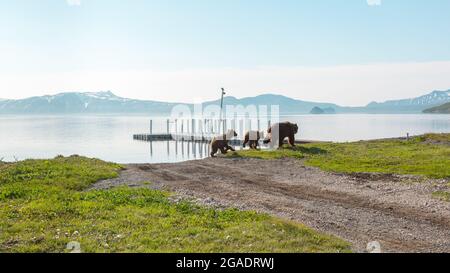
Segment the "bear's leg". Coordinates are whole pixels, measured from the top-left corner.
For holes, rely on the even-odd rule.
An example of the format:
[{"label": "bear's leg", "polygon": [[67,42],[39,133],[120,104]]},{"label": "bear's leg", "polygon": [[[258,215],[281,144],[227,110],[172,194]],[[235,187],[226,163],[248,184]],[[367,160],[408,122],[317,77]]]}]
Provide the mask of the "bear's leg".
[{"label": "bear's leg", "polygon": [[228,145],[226,149],[227,151],[230,150],[234,152],[236,150],[234,148]]},{"label": "bear's leg", "polygon": [[221,147],[220,150],[222,154],[227,154],[227,149],[225,147]]},{"label": "bear's leg", "polygon": [[212,155],[210,156],[214,158],[216,153],[218,152],[218,148],[216,147],[212,147],[212,150],[210,155]]},{"label": "bear's leg", "polygon": [[293,147],[295,147],[295,135],[291,135],[289,138],[289,144]]},{"label": "bear's leg", "polygon": [[284,141],[286,137],[280,137],[279,140],[278,147],[281,148],[283,146],[284,142]]},{"label": "bear's leg", "polygon": [[243,148],[246,148],[246,146],[249,142],[249,136],[246,135],[245,138],[243,145]]},{"label": "bear's leg", "polygon": [[257,149],[258,143],[258,141],[253,141],[252,144],[252,149]]}]

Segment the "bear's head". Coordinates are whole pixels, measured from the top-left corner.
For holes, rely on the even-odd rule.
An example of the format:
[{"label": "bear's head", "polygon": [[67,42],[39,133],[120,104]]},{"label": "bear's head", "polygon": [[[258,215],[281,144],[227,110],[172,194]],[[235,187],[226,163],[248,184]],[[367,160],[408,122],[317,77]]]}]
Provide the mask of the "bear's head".
[{"label": "bear's head", "polygon": [[297,134],[299,129],[298,124],[293,124],[293,128],[294,134]]},{"label": "bear's head", "polygon": [[235,130],[231,130],[233,129],[229,130],[228,131],[226,135],[228,139],[235,137],[239,136],[238,135]]}]

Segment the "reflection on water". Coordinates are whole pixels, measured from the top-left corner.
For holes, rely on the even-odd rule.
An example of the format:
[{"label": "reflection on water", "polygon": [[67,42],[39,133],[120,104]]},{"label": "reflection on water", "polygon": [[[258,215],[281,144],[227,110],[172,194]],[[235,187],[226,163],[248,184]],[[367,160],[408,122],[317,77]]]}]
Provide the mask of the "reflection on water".
[{"label": "reflection on water", "polygon": [[[160,154],[165,154],[169,160],[167,162],[173,162],[189,160],[202,159],[208,157],[210,151],[210,147],[208,143],[204,142],[198,142],[176,141],[160,141],[156,142],[142,142],[148,144],[150,157],[153,158],[159,157]],[[165,147],[165,151],[160,151],[162,150],[157,148]]]},{"label": "reflection on water", "polygon": [[[209,146],[205,143],[179,142],[148,142],[134,141],[131,135],[139,133],[148,133],[150,117],[139,116],[0,116],[0,157],[11,162],[15,157],[19,159],[34,158],[51,158],[60,154],[65,155],[77,154],[122,163],[136,163],[177,162],[205,158],[209,153]],[[287,120],[300,123],[300,131],[296,138],[312,140],[349,141],[404,136],[408,133],[415,135],[429,132],[450,133],[450,116],[445,115],[304,115],[303,116],[281,117],[282,121]],[[165,118],[153,119],[153,133],[166,133],[167,123]]]}]

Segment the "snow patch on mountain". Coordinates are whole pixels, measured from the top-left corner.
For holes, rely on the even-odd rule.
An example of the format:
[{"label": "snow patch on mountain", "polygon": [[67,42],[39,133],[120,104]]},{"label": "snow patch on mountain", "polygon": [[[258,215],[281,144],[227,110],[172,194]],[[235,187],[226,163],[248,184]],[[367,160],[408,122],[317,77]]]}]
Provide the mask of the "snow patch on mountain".
[{"label": "snow patch on mountain", "polygon": [[93,92],[81,93],[84,95],[90,98],[98,99],[102,100],[119,101],[128,101],[130,100],[125,98],[119,97],[117,96],[110,91],[104,91],[106,92],[101,91],[103,92]]},{"label": "snow patch on mountain", "polygon": [[52,103],[52,102],[55,98],[55,96],[44,96],[43,98],[47,100],[48,103]]},{"label": "snow patch on mountain", "polygon": [[443,104],[450,101],[450,90],[445,91],[434,91],[429,94],[415,98],[406,99],[400,100],[392,100],[381,103],[373,102],[368,105],[368,107],[392,106],[422,106],[436,105]]}]

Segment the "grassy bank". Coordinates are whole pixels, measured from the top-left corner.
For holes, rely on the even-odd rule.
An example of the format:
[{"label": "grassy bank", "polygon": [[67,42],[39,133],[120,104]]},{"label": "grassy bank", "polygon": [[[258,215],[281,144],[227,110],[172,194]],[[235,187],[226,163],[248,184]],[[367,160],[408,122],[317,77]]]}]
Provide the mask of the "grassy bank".
[{"label": "grassy bank", "polygon": [[450,202],[450,192],[438,191],[440,192],[436,192],[432,195],[436,198],[444,201]]},{"label": "grassy bank", "polygon": [[112,190],[84,191],[93,183],[101,179],[112,178],[116,176],[121,167],[115,164],[75,156],[68,158],[59,157],[52,160],[29,160],[10,164],[0,163],[0,252],[64,252],[67,244],[73,241],[79,242],[83,252],[349,252],[349,245],[339,239],[318,233],[302,225],[274,218],[267,215],[233,210],[216,210],[198,206],[188,202],[173,203],[168,200],[170,193],[146,189],[117,188]]},{"label": "grassy bank", "polygon": [[294,148],[285,148],[274,151],[244,151],[233,154],[232,156],[243,157],[250,157],[266,159],[270,159],[287,157],[304,158],[307,165],[318,167],[324,170],[345,173],[359,173],[363,172],[418,175],[434,178],[450,178],[450,134],[429,134],[422,136],[413,138],[408,141],[404,140],[386,140],[364,141],[349,143],[318,143],[298,146]]}]

